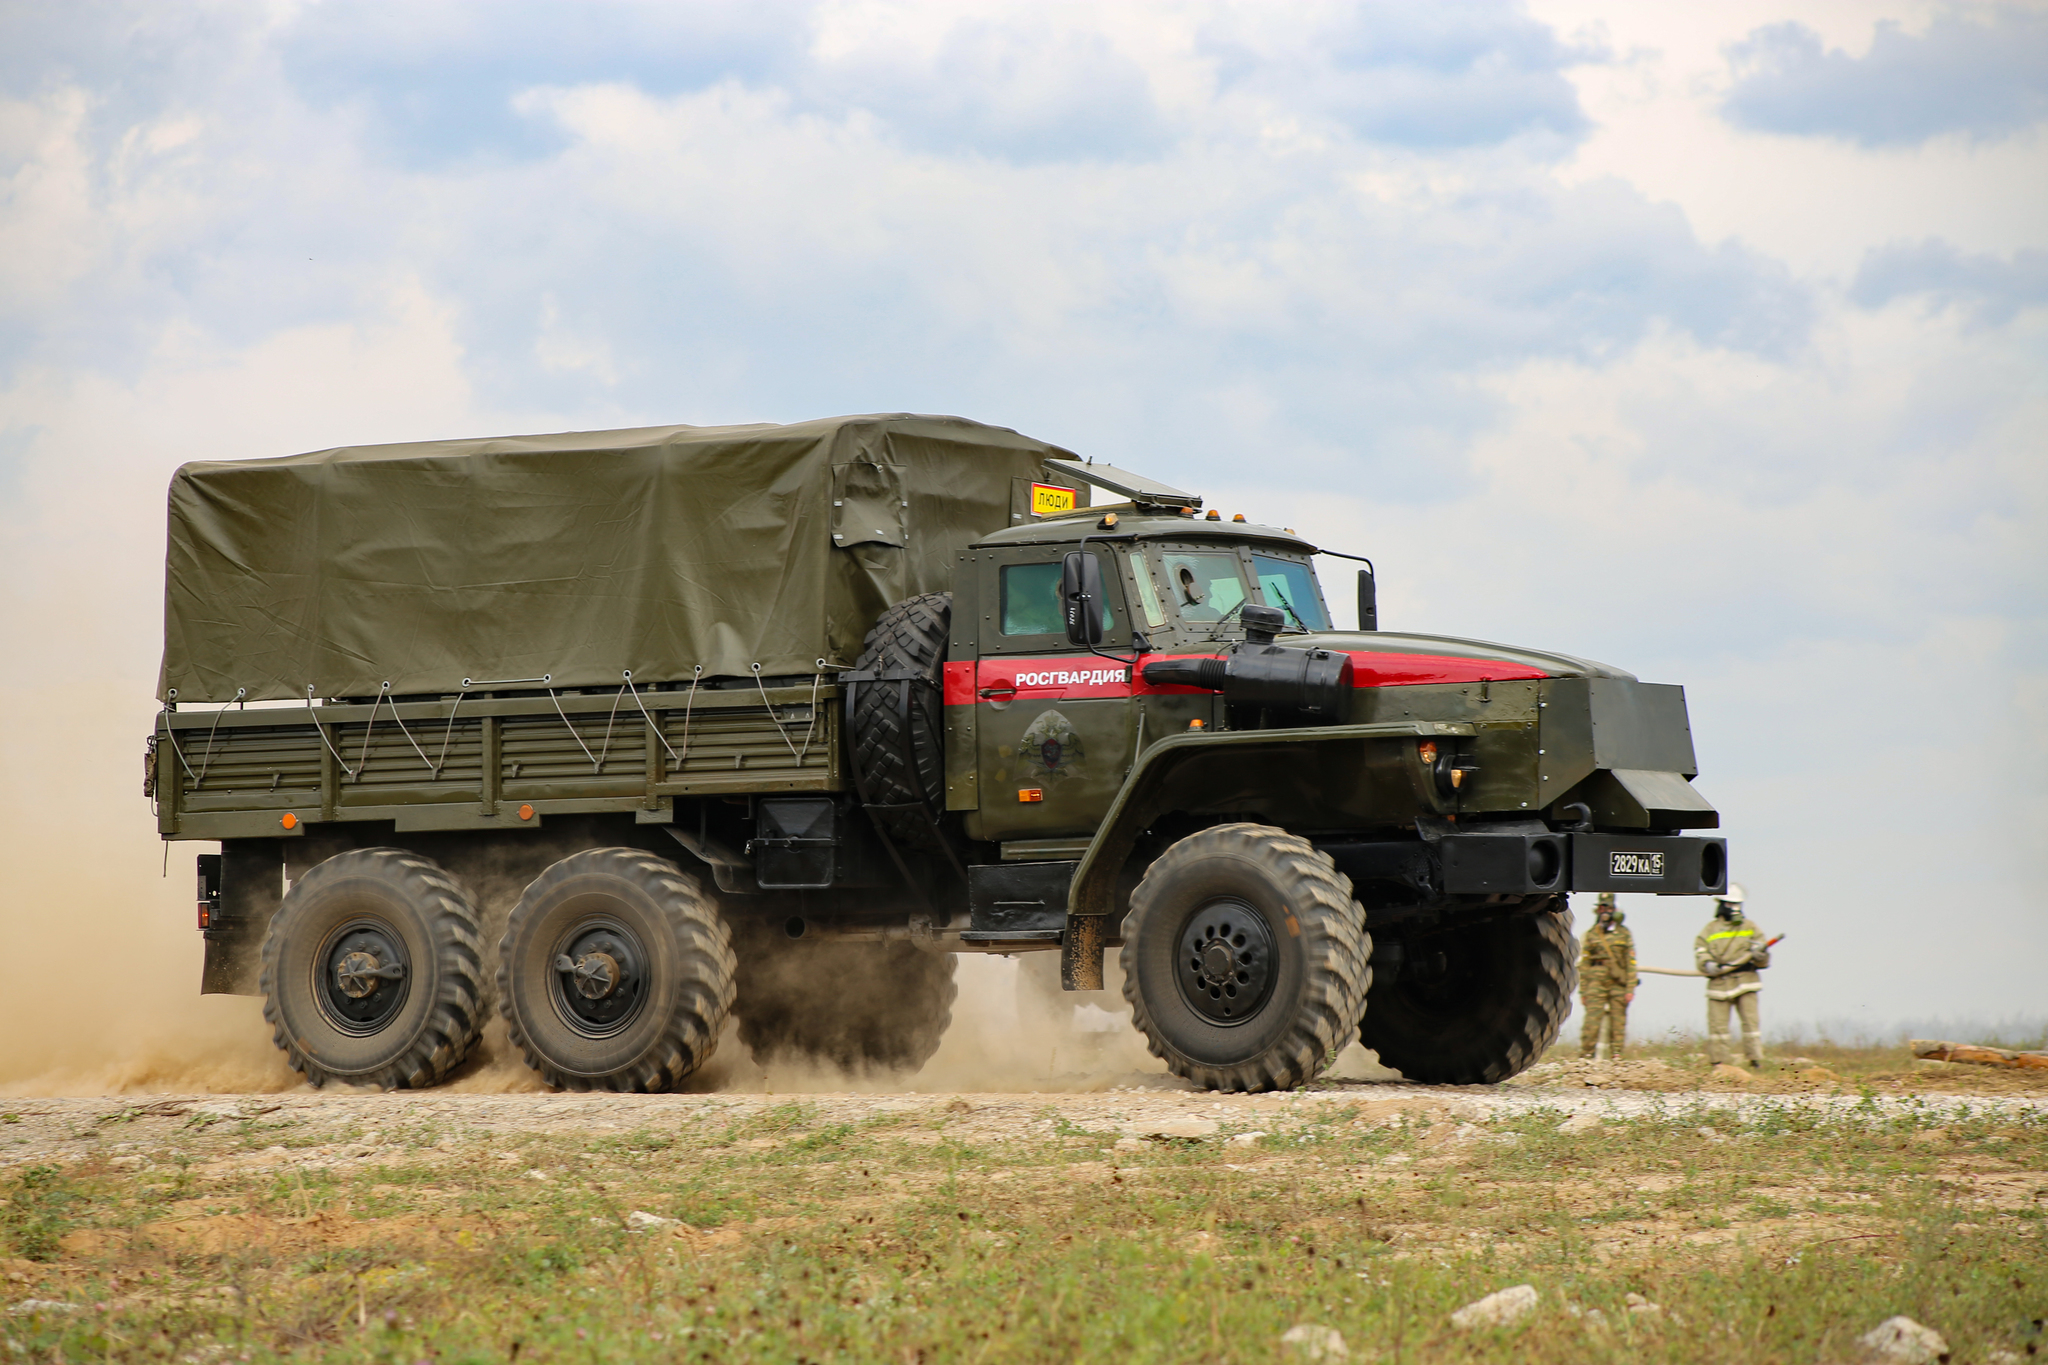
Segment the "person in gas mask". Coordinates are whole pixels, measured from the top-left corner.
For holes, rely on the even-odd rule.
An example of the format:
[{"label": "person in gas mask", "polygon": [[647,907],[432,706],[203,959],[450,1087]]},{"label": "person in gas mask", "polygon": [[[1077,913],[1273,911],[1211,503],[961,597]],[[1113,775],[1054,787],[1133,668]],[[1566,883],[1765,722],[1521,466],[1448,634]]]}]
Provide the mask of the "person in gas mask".
[{"label": "person in gas mask", "polygon": [[1598,895],[1595,908],[1596,922],[1582,940],[1579,977],[1583,1018],[1581,1045],[1582,1059],[1594,1059],[1603,1026],[1607,1028],[1610,1060],[1620,1060],[1625,1044],[1627,1010],[1634,997],[1638,979],[1633,939],[1610,891]]},{"label": "person in gas mask", "polygon": [[1714,917],[1695,939],[1694,954],[1696,967],[1707,979],[1708,1050],[1710,1064],[1733,1062],[1730,1028],[1731,1008],[1740,1020],[1743,1050],[1751,1069],[1761,1069],[1764,1053],[1760,1030],[1760,971],[1769,966],[1769,947],[1762,929],[1744,915],[1745,892],[1739,884],[1730,883],[1725,893],[1717,899]]}]

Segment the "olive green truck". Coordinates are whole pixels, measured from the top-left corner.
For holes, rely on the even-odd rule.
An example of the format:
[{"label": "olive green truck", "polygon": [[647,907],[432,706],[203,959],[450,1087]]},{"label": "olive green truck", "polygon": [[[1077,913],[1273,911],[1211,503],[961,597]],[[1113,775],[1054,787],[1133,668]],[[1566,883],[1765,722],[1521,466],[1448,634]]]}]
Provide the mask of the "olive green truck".
[{"label": "olive green truck", "polygon": [[1171,1071],[1209,1088],[1260,1090],[1304,1084],[1353,1036],[1414,1081],[1489,1083],[1528,1067],[1554,1039],[1575,982],[1569,891],[1715,894],[1729,870],[1715,810],[1700,794],[1683,690],[1563,654],[1379,629],[1371,564],[1358,570],[1359,630],[1334,629],[1308,540],[1203,509],[1200,498],[1003,429],[954,418],[898,415],[720,428],[678,427],[345,448],[275,460],[187,464],[170,485],[165,658],[145,780],[163,839],[218,842],[197,860],[204,991],[262,995],[277,1044],[311,1082],[429,1087],[462,1063],[494,1008],[533,1068],[555,1087],[649,1091],[674,1087],[705,1063],[729,1018],[755,1057],[912,1069],[932,1055],[951,1016],[955,953],[1056,953],[1066,990],[1101,990],[1105,950],[1117,947],[1134,1024]]}]

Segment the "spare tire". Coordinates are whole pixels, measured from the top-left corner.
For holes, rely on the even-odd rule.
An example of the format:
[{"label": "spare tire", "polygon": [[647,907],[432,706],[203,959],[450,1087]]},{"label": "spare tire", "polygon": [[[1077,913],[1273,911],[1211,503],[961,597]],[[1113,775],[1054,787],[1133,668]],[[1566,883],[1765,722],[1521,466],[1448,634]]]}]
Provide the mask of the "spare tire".
[{"label": "spare tire", "polygon": [[876,822],[901,846],[936,854],[942,847],[934,832],[934,820],[944,808],[944,723],[943,678],[950,631],[951,593],[933,593],[908,599],[887,609],[867,636],[855,668],[859,671],[913,675],[906,692],[902,681],[858,682],[856,686],[850,729],[851,755]]}]

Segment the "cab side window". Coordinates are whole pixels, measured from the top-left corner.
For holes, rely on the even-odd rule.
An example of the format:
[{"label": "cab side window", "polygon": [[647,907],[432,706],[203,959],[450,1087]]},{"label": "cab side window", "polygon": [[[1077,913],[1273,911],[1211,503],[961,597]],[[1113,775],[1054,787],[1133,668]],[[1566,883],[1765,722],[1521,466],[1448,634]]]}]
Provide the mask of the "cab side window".
[{"label": "cab side window", "polygon": [[[1061,593],[1063,563],[1057,560],[1046,563],[1008,565],[1001,568],[999,582],[1001,633],[1006,636],[1066,635]],[[1104,632],[1112,631],[1115,611],[1107,600],[1101,604]]]},{"label": "cab side window", "polygon": [[1063,566],[1058,562],[1038,564],[1009,565],[1002,568],[1000,576],[1001,630],[1004,635],[1040,635],[1065,633],[1060,592]]}]

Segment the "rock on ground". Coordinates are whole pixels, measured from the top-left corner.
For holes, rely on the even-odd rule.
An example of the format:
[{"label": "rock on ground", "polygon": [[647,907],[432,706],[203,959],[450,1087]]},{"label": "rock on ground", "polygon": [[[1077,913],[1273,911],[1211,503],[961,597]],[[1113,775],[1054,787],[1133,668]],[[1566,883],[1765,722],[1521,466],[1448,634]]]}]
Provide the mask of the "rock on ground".
[{"label": "rock on ground", "polygon": [[1949,1355],[1949,1346],[1940,1334],[1902,1315],[1897,1315],[1886,1320],[1856,1340],[1862,1349],[1862,1360],[1870,1365],[1931,1365]]},{"label": "rock on ground", "polygon": [[1299,1324],[1287,1330],[1280,1338],[1282,1344],[1290,1349],[1295,1358],[1311,1362],[1339,1362],[1349,1359],[1349,1349],[1341,1333],[1333,1328],[1317,1324]]},{"label": "rock on ground", "polygon": [[1538,1292],[1532,1285],[1522,1284],[1490,1294],[1454,1312],[1450,1319],[1453,1326],[1460,1329],[1505,1325],[1518,1319],[1534,1309],[1538,1301]]}]

